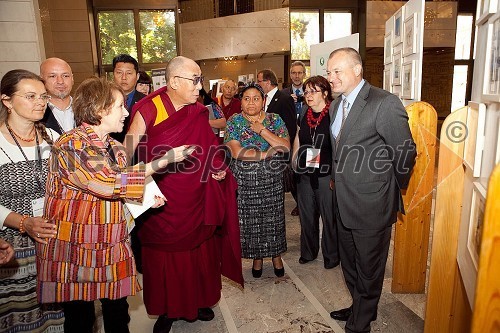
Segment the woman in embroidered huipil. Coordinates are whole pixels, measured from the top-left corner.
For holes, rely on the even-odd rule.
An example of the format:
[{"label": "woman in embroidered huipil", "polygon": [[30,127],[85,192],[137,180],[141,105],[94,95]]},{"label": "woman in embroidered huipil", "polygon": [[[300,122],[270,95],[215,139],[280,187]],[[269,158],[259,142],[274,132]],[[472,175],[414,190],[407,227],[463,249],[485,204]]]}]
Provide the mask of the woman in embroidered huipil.
[{"label": "woman in embroidered huipil", "polygon": [[[49,169],[44,217],[57,226],[57,235],[46,244],[37,245],[38,295],[41,302],[61,302],[64,309],[66,319],[64,326],[66,332],[92,332],[94,320],[94,300],[100,299],[103,309],[104,328],[106,332],[128,332],[129,319],[127,297],[140,291],[127,230],[131,217],[122,200],[126,198],[140,200],[143,194],[145,178],[169,163],[182,160],[189,152],[185,146],[174,148],[152,163],[127,167],[126,155],[122,146],[108,134],[121,131],[128,112],[124,106],[124,96],[120,87],[103,79],[91,78],[84,81],[76,91],[73,106],[77,128],[62,135],[54,145],[49,161]],[[157,198],[154,207],[164,204],[163,198]]]},{"label": "woman in embroidered huipil", "polygon": [[43,202],[47,172],[47,164],[51,145],[58,136],[56,132],[45,128],[41,122],[46,108],[47,102],[50,98],[40,77],[29,71],[17,69],[5,73],[0,84],[1,97],[0,110],[0,237],[12,245],[15,252],[14,258],[0,267],[0,333],[33,332],[63,332],[63,313],[61,307],[50,304],[38,304],[36,290],[36,267],[35,242],[46,242],[45,238],[52,237],[55,233],[53,226],[40,216],[38,210],[33,210],[32,202]]},{"label": "woman in embroidered huipil", "polygon": [[283,174],[285,158],[274,157],[278,153],[287,153],[290,148],[288,134],[284,121],[275,113],[267,114],[263,111],[264,103],[264,93],[261,87],[252,83],[243,88],[241,105],[242,113],[234,115],[227,123],[225,141],[232,155],[230,166],[238,183],[238,210],[240,226],[242,257],[253,259],[252,275],[257,278],[262,275],[263,258],[272,257],[275,275],[279,277],[284,276],[284,271],[281,254],[287,250],[285,228]]},{"label": "woman in embroidered huipil", "polygon": [[294,152],[292,163],[298,175],[297,190],[299,213],[301,227],[299,263],[304,264],[317,258],[320,242],[319,218],[321,218],[323,225],[321,241],[321,246],[324,268],[329,269],[339,265],[338,239],[333,214],[333,192],[330,187],[332,160],[332,149],[330,137],[330,124],[329,109],[332,98],[330,83],[322,76],[314,76],[304,81],[304,97],[308,106],[304,113],[299,117],[299,129],[294,144]]}]

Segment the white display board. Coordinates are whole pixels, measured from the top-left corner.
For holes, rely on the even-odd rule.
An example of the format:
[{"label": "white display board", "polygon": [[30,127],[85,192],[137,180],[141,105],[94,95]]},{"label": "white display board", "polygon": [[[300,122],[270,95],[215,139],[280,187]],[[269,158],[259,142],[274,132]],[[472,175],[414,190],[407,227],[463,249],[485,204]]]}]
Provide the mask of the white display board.
[{"label": "white display board", "polygon": [[310,68],[311,76],[318,75],[326,76],[327,63],[330,53],[335,50],[339,48],[346,47],[351,47],[359,51],[359,33],[357,33],[352,35],[317,44],[311,45],[310,52]]}]

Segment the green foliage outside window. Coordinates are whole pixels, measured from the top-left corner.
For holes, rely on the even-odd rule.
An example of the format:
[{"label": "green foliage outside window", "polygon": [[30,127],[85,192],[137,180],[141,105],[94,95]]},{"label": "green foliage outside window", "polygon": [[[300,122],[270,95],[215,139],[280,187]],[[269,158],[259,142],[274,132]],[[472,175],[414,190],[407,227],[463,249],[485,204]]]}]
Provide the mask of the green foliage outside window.
[{"label": "green foliage outside window", "polygon": [[101,50],[102,64],[107,65],[112,64],[112,60],[116,55],[124,53],[132,56],[138,60],[138,39],[139,33],[142,50],[142,61],[139,63],[165,63],[177,55],[176,46],[175,23],[175,18],[174,11],[170,10],[145,10],[139,12],[139,32],[135,32],[134,17],[134,11],[102,11],[98,13],[99,31],[99,38]]},{"label": "green foliage outside window", "polygon": [[105,64],[111,64],[114,57],[119,54],[125,53],[137,58],[136,36],[135,34],[133,12],[131,11],[112,11],[108,12],[98,12],[99,29],[99,33],[101,49],[102,63]]},{"label": "green foliage outside window", "polygon": [[143,59],[143,63],[163,63],[168,61],[177,55],[176,51],[175,26],[175,16],[173,11],[139,11]]}]

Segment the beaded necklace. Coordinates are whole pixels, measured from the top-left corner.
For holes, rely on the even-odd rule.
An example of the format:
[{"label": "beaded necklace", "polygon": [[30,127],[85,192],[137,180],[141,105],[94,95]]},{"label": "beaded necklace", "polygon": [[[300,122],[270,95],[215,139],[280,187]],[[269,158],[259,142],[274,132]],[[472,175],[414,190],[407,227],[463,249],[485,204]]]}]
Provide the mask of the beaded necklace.
[{"label": "beaded necklace", "polygon": [[329,103],[325,105],[325,106],[318,117],[316,118],[313,117],[313,111],[309,106],[306,117],[308,126],[315,129],[321,122],[328,112],[329,111],[330,103]]}]

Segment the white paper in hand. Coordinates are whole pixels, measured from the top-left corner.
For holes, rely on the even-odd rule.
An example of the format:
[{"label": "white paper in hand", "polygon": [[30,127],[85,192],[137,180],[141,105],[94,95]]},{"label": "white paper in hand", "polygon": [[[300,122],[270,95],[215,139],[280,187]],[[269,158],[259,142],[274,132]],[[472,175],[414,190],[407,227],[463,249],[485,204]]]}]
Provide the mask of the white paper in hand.
[{"label": "white paper in hand", "polygon": [[152,207],[155,203],[155,196],[165,197],[161,191],[156,183],[151,176],[150,176],[145,179],[145,183],[143,199],[142,203],[136,201],[125,199],[125,204],[134,218],[136,218],[142,214],[147,210]]}]

